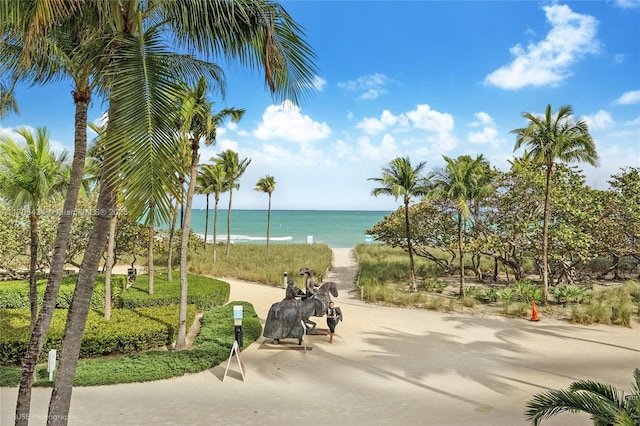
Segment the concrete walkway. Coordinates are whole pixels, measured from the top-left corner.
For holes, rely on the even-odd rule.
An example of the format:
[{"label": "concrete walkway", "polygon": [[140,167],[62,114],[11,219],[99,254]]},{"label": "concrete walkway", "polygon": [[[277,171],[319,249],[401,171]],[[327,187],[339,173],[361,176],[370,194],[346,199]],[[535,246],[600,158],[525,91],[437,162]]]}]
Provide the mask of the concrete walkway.
[{"label": "concrete walkway", "polygon": [[[587,379],[604,382],[626,391],[631,389],[633,369],[640,366],[640,338],[638,319],[634,319],[633,328],[601,326],[576,326],[542,317],[540,323],[524,320],[437,313],[423,310],[380,307],[362,304],[348,291],[342,291],[336,301],[346,317],[338,326],[334,344],[329,344],[324,336],[307,336],[307,351],[293,340],[275,346],[261,338],[241,354],[246,370],[246,382],[242,379],[236,358],[232,358],[227,377],[223,380],[227,362],[202,373],[156,382],[74,389],[69,421],[70,425],[382,425],[524,425],[525,404],[536,392],[565,388],[573,381]],[[270,305],[284,297],[284,289],[232,280],[230,300],[248,300],[264,322]],[[12,424],[17,389],[2,388],[0,392],[0,425]],[[32,425],[43,425],[51,390],[36,388],[32,405]],[[337,281],[341,267],[356,270],[350,250],[336,249],[334,253],[333,275],[324,279]],[[566,414],[555,417],[543,425],[591,425],[587,416]],[[341,290],[352,285],[341,283]]]}]

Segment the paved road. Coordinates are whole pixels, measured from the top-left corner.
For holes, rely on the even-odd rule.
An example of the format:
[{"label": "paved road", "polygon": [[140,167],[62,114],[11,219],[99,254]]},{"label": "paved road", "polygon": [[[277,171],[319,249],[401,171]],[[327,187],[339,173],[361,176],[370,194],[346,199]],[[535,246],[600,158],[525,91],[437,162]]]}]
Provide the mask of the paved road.
[{"label": "paved road", "polygon": [[[611,384],[628,392],[631,386],[633,369],[640,366],[640,325],[636,319],[632,328],[597,326],[578,326],[543,318],[536,323],[525,320],[445,314],[421,310],[376,307],[359,303],[346,290],[336,299],[345,314],[345,321],[339,324],[333,345],[328,343],[325,336],[308,336],[306,351],[294,341],[275,346],[261,339],[241,353],[246,369],[246,381],[242,380],[237,360],[233,358],[224,382],[226,362],[208,371],[174,379],[147,383],[74,389],[69,425],[377,425],[526,425],[523,415],[525,404],[533,394],[550,389],[566,388],[571,382],[586,378]],[[284,289],[230,280],[232,285],[231,300],[247,300],[254,304],[259,316],[264,320],[271,304],[284,296]],[[17,390],[4,388],[0,390],[1,403],[0,424],[11,424]],[[33,425],[43,424],[50,390],[34,388]],[[591,425],[585,415],[561,415],[543,425]],[[343,251],[334,260],[344,261]]]}]

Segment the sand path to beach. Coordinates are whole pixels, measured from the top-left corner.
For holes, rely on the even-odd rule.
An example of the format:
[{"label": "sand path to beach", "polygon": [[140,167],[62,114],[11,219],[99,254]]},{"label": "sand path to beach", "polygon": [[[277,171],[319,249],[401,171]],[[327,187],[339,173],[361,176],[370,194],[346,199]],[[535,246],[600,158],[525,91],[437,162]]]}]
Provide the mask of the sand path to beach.
[{"label": "sand path to beach", "polygon": [[[344,322],[340,323],[333,343],[329,344],[325,336],[308,336],[305,349],[292,340],[276,346],[261,338],[241,353],[246,370],[246,381],[242,379],[236,357],[232,359],[224,382],[226,362],[202,373],[155,382],[74,389],[69,425],[462,425],[524,425],[525,404],[536,392],[565,388],[573,381],[587,379],[608,383],[626,391],[630,390],[634,368],[640,367],[640,324],[634,319],[633,328],[601,326],[580,326],[542,317],[540,322],[492,317],[483,317],[367,305],[357,300],[358,291],[342,291],[335,301],[344,311]],[[270,306],[284,297],[284,289],[228,279],[231,284],[231,300],[246,300],[253,304],[263,322]],[[33,394],[31,425],[44,424],[51,389],[35,388]],[[12,424],[17,389],[1,388],[1,425]],[[352,249],[335,249],[331,274],[343,268],[355,268]],[[542,423],[546,425],[591,425],[586,415],[564,414]],[[353,283],[339,283],[341,290],[352,288]]]}]

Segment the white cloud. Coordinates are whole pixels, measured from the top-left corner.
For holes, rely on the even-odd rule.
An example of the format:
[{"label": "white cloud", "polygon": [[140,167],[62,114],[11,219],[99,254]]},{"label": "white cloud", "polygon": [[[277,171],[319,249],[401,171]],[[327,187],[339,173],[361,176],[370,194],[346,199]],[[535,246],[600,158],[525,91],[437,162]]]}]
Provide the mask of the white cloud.
[{"label": "white cloud", "polygon": [[406,124],[406,117],[402,116],[403,115],[397,116],[393,115],[390,111],[384,110],[379,118],[365,118],[356,125],[356,127],[363,130],[366,134],[374,135],[384,131],[389,128],[399,123]]},{"label": "white cloud", "polygon": [[373,145],[368,137],[359,138],[357,142],[358,156],[363,160],[369,160],[378,163],[383,162],[387,162],[392,158],[397,157],[398,150],[395,141],[391,135],[385,134],[378,146]]},{"label": "white cloud", "polygon": [[492,117],[488,114],[484,112],[479,112],[474,114],[477,120],[471,123],[470,126],[472,127],[476,127],[484,125],[493,125],[493,121]]},{"label": "white cloud", "polygon": [[431,109],[429,105],[425,104],[417,105],[415,109],[406,113],[406,115],[415,128],[426,130],[443,134],[448,134],[453,130],[454,124],[454,120],[452,115],[448,113],[442,113]]},{"label": "white cloud", "polygon": [[377,72],[376,74],[368,75],[352,80],[338,83],[338,87],[349,91],[360,92],[359,99],[366,100],[373,100],[378,98],[379,96],[388,93],[386,86],[393,81],[385,75]]},{"label": "white cloud", "polygon": [[469,133],[467,138],[471,143],[476,144],[484,144],[494,142],[498,134],[497,130],[491,127],[485,127],[479,132],[473,132]]},{"label": "white cloud", "polygon": [[596,37],[598,22],[594,17],[573,12],[568,6],[555,4],[543,7],[547,18],[552,27],[545,39],[536,44],[530,44],[524,49],[519,43],[509,50],[515,58],[510,64],[503,66],[489,74],[485,79],[485,83],[499,88],[516,90],[529,85],[536,86],[557,85],[572,74],[570,67],[585,55],[598,52],[600,44]]},{"label": "white cloud", "polygon": [[300,108],[288,101],[286,101],[279,105],[272,105],[267,108],[262,116],[262,121],[253,132],[254,137],[262,140],[279,139],[296,142],[311,142],[327,138],[331,133],[330,127],[325,123],[320,123],[315,121],[307,115],[301,114]]},{"label": "white cloud", "polygon": [[614,3],[617,7],[624,9],[640,8],[640,1],[636,0],[615,0]]},{"label": "white cloud", "polygon": [[634,91],[630,91],[625,93],[618,98],[615,102],[616,104],[625,105],[640,103],[640,90],[636,90]]},{"label": "white cloud", "polygon": [[638,117],[632,120],[627,121],[623,124],[626,126],[640,126],[640,117]]},{"label": "white cloud", "polygon": [[614,124],[614,120],[612,118],[609,113],[603,110],[599,110],[599,111],[592,115],[583,116],[583,118],[591,130],[604,129],[609,127]]},{"label": "white cloud", "polygon": [[321,92],[323,91],[326,86],[327,82],[326,79],[323,78],[319,76],[314,76],[313,81],[312,79],[311,85],[316,91]]}]

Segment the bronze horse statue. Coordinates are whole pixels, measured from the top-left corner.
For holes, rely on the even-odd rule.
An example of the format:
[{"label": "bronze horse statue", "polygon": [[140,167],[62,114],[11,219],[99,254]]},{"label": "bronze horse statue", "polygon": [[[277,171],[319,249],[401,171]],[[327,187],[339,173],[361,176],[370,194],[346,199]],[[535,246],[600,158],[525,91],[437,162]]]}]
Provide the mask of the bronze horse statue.
[{"label": "bronze horse statue", "polygon": [[336,284],[332,282],[327,282],[321,286],[313,297],[303,300],[287,299],[274,303],[269,310],[263,333],[264,337],[273,339],[274,343],[278,344],[280,339],[287,338],[297,338],[299,346],[305,333],[305,328],[302,324],[311,324],[311,331],[316,326],[315,322],[308,320],[312,316],[324,316],[332,295],[337,298],[338,294]]}]

